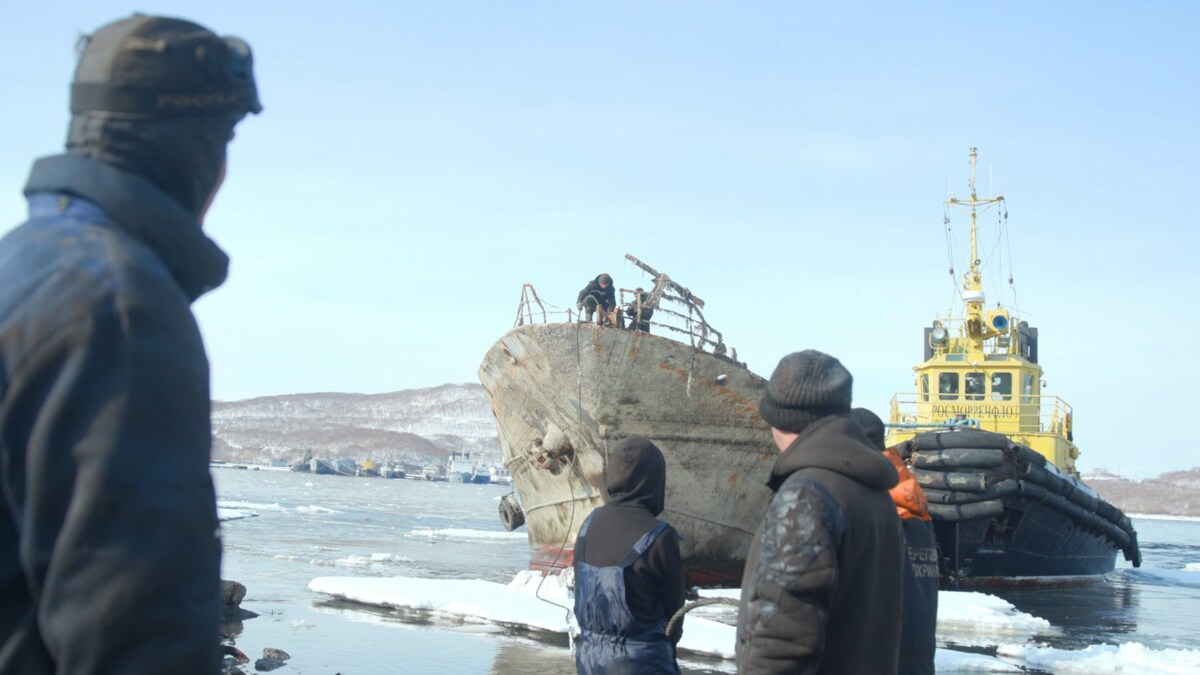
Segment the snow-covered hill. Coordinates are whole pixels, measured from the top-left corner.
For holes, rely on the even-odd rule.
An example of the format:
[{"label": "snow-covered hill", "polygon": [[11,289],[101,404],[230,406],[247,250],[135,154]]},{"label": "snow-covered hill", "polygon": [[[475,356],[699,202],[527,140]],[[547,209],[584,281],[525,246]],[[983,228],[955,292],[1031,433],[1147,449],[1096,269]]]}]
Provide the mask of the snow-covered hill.
[{"label": "snow-covered hill", "polygon": [[316,456],[399,461],[405,458],[445,457],[452,451],[470,451],[473,456],[498,459],[500,451],[494,419],[485,393],[479,384],[449,384],[436,387],[379,394],[316,393],[270,396],[231,402],[213,402],[214,458],[232,461],[298,460],[307,453]]},{"label": "snow-covered hill", "polygon": [[1158,514],[1181,516],[1200,516],[1200,466],[1189,470],[1167,472],[1156,477],[1139,480],[1131,480],[1100,469],[1084,477],[1085,481],[1110,502],[1127,513]]}]

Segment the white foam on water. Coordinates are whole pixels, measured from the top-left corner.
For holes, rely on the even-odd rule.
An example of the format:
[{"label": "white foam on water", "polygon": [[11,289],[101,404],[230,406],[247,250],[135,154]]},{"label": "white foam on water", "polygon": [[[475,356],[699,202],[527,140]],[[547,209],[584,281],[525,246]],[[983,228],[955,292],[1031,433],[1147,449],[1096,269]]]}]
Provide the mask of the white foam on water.
[{"label": "white foam on water", "polygon": [[1200,588],[1200,563],[1188,563],[1184,569],[1142,568],[1124,570],[1123,574],[1145,582],[1168,586],[1179,586]]},{"label": "white foam on water", "polygon": [[526,540],[528,535],[524,532],[506,532],[454,528],[434,529],[427,529],[423,528],[413,530],[405,536],[435,540],[484,541],[507,542],[518,540]]},{"label": "white foam on water", "polygon": [[219,522],[256,517],[258,514],[251,511],[237,509],[223,508],[217,508]]},{"label": "white foam on water", "polygon": [[296,513],[330,514],[339,513],[336,511],[329,508],[316,505],[308,505],[306,506],[299,506],[295,508]]},{"label": "white foam on water", "polygon": [[393,564],[414,562],[413,558],[384,553],[375,553],[368,556],[351,555],[344,558],[338,559],[333,562],[333,566],[377,570],[385,570],[389,563]]},{"label": "white foam on water", "polygon": [[217,504],[219,508],[240,509],[245,509],[259,511],[287,511],[288,509],[277,503],[263,503],[243,501],[222,500],[218,500]]}]

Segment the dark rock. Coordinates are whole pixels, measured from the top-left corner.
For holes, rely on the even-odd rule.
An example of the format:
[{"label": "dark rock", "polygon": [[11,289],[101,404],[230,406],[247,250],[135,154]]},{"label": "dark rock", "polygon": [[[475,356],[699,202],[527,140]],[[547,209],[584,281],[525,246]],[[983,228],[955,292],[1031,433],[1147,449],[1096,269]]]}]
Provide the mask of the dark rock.
[{"label": "dark rock", "polygon": [[239,607],[246,594],[247,590],[243,584],[235,581],[221,580],[220,595],[222,604],[227,607]]},{"label": "dark rock", "polygon": [[224,663],[231,663],[236,666],[245,664],[249,662],[249,658],[240,650],[231,644],[221,644],[221,651]]},{"label": "dark rock", "polygon": [[282,650],[268,647],[263,649],[263,658],[266,659],[281,661],[286,661],[290,659],[290,654]]},{"label": "dark rock", "polygon": [[283,661],[273,660],[275,659],[262,658],[255,661],[255,670],[261,672],[269,672],[287,665]]},{"label": "dark rock", "polygon": [[[240,624],[242,620],[258,617],[258,613],[239,607],[223,607],[222,612],[222,622],[225,624]],[[229,632],[236,634],[240,634],[242,630],[240,626],[232,626]]]}]

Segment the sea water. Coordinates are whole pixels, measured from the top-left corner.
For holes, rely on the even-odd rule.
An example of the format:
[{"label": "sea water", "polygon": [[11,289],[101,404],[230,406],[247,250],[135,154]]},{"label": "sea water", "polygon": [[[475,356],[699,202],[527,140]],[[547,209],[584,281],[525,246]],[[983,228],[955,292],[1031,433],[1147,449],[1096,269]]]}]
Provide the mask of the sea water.
[{"label": "sea water", "polygon": [[[498,675],[574,673],[566,636],[442,618],[335,600],[307,589],[312,578],[334,576],[404,577],[481,580],[505,584],[528,565],[528,551],[522,529],[505,532],[498,515],[499,498],[512,489],[504,486],[318,475],[263,470],[222,468],[213,470],[220,506],[235,518],[223,522],[223,578],[239,581],[248,587],[242,607],[259,615],[227,627],[238,647],[254,660],[266,646],[281,649],[293,656],[280,674],[492,673]],[[1140,570],[1121,563],[1105,583],[1066,588],[1012,589],[993,592],[1019,610],[1050,623],[1030,642],[977,625],[962,631],[939,629],[939,646],[1011,657],[1039,672],[1069,671],[1053,659],[1105,644],[1150,652],[1151,668],[1138,672],[1193,672],[1171,669],[1170,650],[1200,650],[1200,522],[1134,518],[1145,560]],[[682,664],[685,673],[732,672],[732,662],[691,657]]]}]

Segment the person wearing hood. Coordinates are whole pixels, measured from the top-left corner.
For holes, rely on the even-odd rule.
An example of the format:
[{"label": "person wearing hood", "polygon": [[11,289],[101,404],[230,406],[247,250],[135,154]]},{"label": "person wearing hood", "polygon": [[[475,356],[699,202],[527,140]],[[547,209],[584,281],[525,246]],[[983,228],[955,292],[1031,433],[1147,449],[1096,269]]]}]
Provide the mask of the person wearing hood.
[{"label": "person wearing hood", "polygon": [[898,665],[900,675],[933,675],[935,668],[937,607],[940,577],[935,536],[925,494],[896,449],[885,447],[885,428],[882,419],[866,408],[855,408],[851,414],[872,443],[891,463],[899,475],[899,481],[889,492],[902,525],[907,561],[904,567],[901,639]]},{"label": "person wearing hood", "polygon": [[577,297],[577,307],[582,313],[580,318],[590,322],[594,313],[596,322],[609,324],[613,322],[613,311],[616,307],[616,298],[612,277],[606,273],[602,273],[588,283],[579,293]]},{"label": "person wearing hood", "polygon": [[672,526],[656,517],[663,512],[665,504],[666,466],[662,452],[647,437],[635,436],[616,442],[608,453],[604,472],[608,502],[591,513],[582,526],[574,547],[575,596],[574,611],[580,630],[575,656],[578,674],[628,674],[679,673],[674,649],[682,635],[682,621],[678,622],[669,637],[665,626],[686,601],[679,535]]},{"label": "person wearing hood", "polygon": [[851,416],[852,376],[837,359],[813,349],[786,355],[772,374],[759,407],[780,452],[766,483],[774,495],[750,549],[745,566],[738,618],[736,650],[738,673],[821,673],[887,675],[896,673],[900,634],[903,545],[900,525],[887,490],[898,482],[896,470],[875,449]]},{"label": "person wearing hood", "polygon": [[71,89],[66,153],[36,160],[25,188],[30,217],[0,241],[0,546],[0,673],[30,675],[57,673],[217,673],[220,667],[220,543],[215,494],[209,467],[211,440],[209,364],[190,304],[226,278],[228,258],[200,227],[226,172],[226,148],[240,119],[260,110],[247,43],[185,20],[137,14],[105,25],[84,40]]}]

